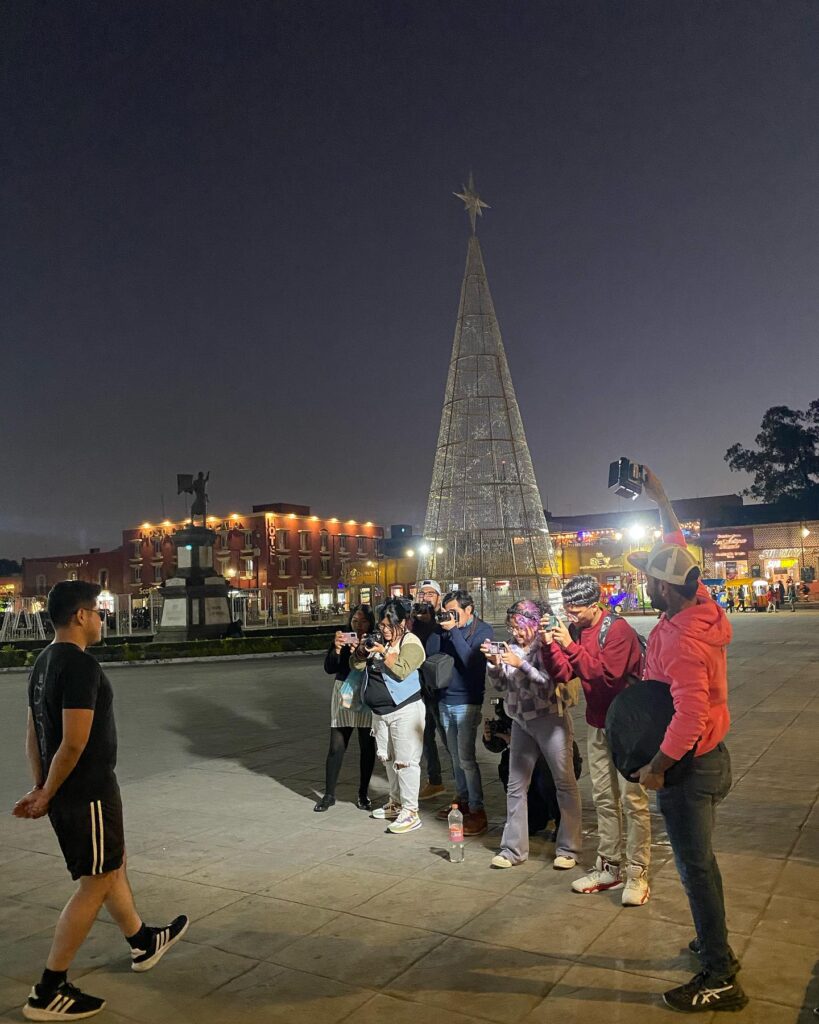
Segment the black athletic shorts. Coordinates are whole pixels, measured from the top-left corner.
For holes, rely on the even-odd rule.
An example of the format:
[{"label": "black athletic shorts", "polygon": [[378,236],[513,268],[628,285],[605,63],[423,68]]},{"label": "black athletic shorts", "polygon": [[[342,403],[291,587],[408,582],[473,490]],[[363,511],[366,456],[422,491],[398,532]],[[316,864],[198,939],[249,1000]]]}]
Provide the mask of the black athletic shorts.
[{"label": "black athletic shorts", "polygon": [[48,815],[59,842],[68,869],[74,881],[83,876],[99,875],[115,870],[122,866],[124,855],[124,833],[121,798],[118,787],[106,788],[105,795],[95,800],[57,799],[51,803]]}]

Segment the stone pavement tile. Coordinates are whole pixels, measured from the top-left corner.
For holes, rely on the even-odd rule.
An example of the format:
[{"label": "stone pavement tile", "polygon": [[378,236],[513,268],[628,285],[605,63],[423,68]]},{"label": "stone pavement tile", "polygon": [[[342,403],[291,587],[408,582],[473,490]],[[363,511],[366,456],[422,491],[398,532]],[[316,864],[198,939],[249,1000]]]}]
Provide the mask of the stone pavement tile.
[{"label": "stone pavement tile", "polygon": [[[719,852],[717,858],[725,892],[735,888],[743,888],[766,892],[772,892],[785,864],[783,859],[767,855],[760,838],[757,848],[742,853]],[[676,876],[676,869],[673,860],[669,866],[671,871]],[[718,821],[716,831],[719,832],[720,826]]]},{"label": "stone pavement tile", "polygon": [[47,818],[22,822],[25,828],[9,832],[5,839],[6,849],[28,852],[37,852],[58,857],[62,856],[56,836]]},{"label": "stone pavement tile", "polygon": [[[621,890],[609,893],[583,894],[575,893],[571,888],[572,881],[582,875],[582,870],[567,871],[558,871],[548,867],[523,880],[512,892],[515,897],[547,901],[554,907],[556,900],[565,911],[577,909],[583,912],[594,911],[613,917],[621,907]],[[505,876],[513,875],[520,871],[519,866],[499,872]]]},{"label": "stone pavement tile", "polygon": [[[651,899],[644,906],[647,916],[672,922],[693,929],[690,906],[676,872],[665,871],[661,874],[652,885]],[[734,885],[724,884],[728,928],[731,933],[750,935],[770,900],[770,893],[764,889],[740,888]]]},{"label": "stone pavement tile", "polygon": [[[642,1024],[668,1024],[671,1011],[662,1003],[662,993],[670,987],[667,981],[654,977],[579,964],[571,967],[551,990],[547,996],[524,1020],[525,1024],[631,1024],[638,1021]],[[715,1014],[698,1014],[696,1019],[708,1024]]]},{"label": "stone pavement tile", "polygon": [[[257,961],[207,947],[195,945],[183,940],[152,971],[140,974],[131,971],[129,963],[110,964],[83,976],[77,983],[82,989],[107,1000],[112,1009],[141,1024],[177,1024],[199,1024],[201,1018],[199,1001],[201,997],[252,969]],[[72,971],[72,977],[77,977],[77,972]]]},{"label": "stone pavement tile", "polygon": [[191,840],[170,841],[129,857],[128,862],[130,868],[143,874],[151,874],[166,877],[182,878],[197,870],[227,859],[238,862],[241,856],[240,852],[234,848],[199,842],[194,837]]},{"label": "stone pavement tile", "polygon": [[[681,925],[641,915],[624,913],[588,946],[582,958],[583,965],[665,979],[678,984],[694,975],[699,965],[686,946],[694,934],[693,924]],[[739,954],[739,942],[732,939],[732,944]]]},{"label": "stone pavement tile", "polygon": [[819,1005],[819,980],[816,967],[817,953],[803,946],[753,936],[741,956],[742,966],[740,978],[743,988],[752,999],[766,1000],[794,1007]]},{"label": "stone pavement tile", "polygon": [[[350,1020],[356,1024],[418,1024],[423,1021],[435,1021],[439,1018],[430,1016],[428,1007],[418,1003],[403,1000],[384,995],[377,995],[357,1010],[354,1016]],[[478,1019],[459,1012],[448,1011],[445,1017],[447,1024],[478,1024]]]},{"label": "stone pavement tile", "polygon": [[342,911],[354,910],[371,897],[395,885],[398,881],[397,876],[353,870],[345,870],[333,864],[321,864],[262,889],[261,895],[275,897],[296,903]]},{"label": "stone pavement tile", "polygon": [[64,863],[60,863],[62,870],[57,870],[53,880],[45,884],[40,880],[36,886],[15,895],[11,900],[38,906],[51,908],[53,922],[56,923],[57,914],[65,905],[77,889],[77,882],[73,881],[65,868]]},{"label": "stone pavement tile", "polygon": [[[740,1024],[809,1024],[815,1024],[816,1018],[809,1009],[801,1009],[752,998],[746,1007],[741,1012],[732,1014],[730,1018]],[[712,1020],[716,1020],[725,1015],[715,1013]],[[739,980],[744,984],[742,975]]]},{"label": "stone pavement tile", "polygon": [[7,846],[0,846],[0,867],[18,860],[24,859],[27,855],[27,851],[15,847]]},{"label": "stone pavement tile", "polygon": [[457,936],[523,950],[560,959],[573,959],[581,956],[595,939],[604,932],[609,923],[609,917],[594,910],[585,910],[574,902],[552,906],[546,901],[523,898],[513,894],[499,900],[496,905],[469,922],[458,931]]},{"label": "stone pavement tile", "polygon": [[16,859],[4,864],[0,873],[0,898],[14,896],[47,883],[58,881],[66,876],[66,868],[63,858],[34,852],[21,859]]},{"label": "stone pavement tile", "polygon": [[272,954],[270,959],[278,964],[352,984],[356,982],[375,988],[383,986],[441,943],[443,937],[438,933],[359,917],[348,914],[341,914],[311,934]]},{"label": "stone pavement tile", "polygon": [[778,894],[796,897],[815,901],[819,899],[819,864],[792,859],[786,862],[783,870],[779,877],[774,891]]},{"label": "stone pavement tile", "polygon": [[371,919],[451,934],[474,918],[488,910],[498,902],[499,896],[464,887],[446,886],[428,882],[420,878],[408,878],[362,904],[357,910],[357,914]]},{"label": "stone pavement tile", "polygon": [[28,997],[33,982],[40,978],[31,978],[25,982],[0,976],[0,1022],[4,1019],[5,1014],[10,1011],[14,1014],[15,1021],[19,1022],[21,1018],[20,1009]]},{"label": "stone pavement tile", "polygon": [[819,863],[819,829],[811,828],[801,830],[799,834],[795,845],[792,852],[792,858],[801,861],[806,861],[815,864]]},{"label": "stone pavement tile", "polygon": [[327,863],[349,869],[372,871],[382,874],[394,874],[399,877],[416,876],[430,865],[436,855],[433,851],[442,845],[435,836],[431,837],[425,828],[405,835],[394,835],[387,833],[384,823],[372,819],[373,839],[331,859]]},{"label": "stone pavement tile", "polygon": [[807,947],[812,950],[819,950],[819,916],[816,912],[816,904],[804,900],[801,896],[774,895],[765,909],[753,934],[755,939],[780,941]]},{"label": "stone pavement tile", "polygon": [[[259,852],[277,855],[292,854],[298,858],[303,867],[310,867],[364,846],[372,840],[371,830],[367,827],[370,819],[365,819],[359,835],[347,830],[341,832],[308,822],[298,829],[279,834],[269,842],[259,848]],[[361,812],[356,812],[360,817],[365,818]]]},{"label": "stone pavement tile", "polygon": [[296,940],[333,920],[337,916],[335,911],[295,904],[274,898],[251,895],[242,898],[237,902],[202,919],[192,926],[188,934],[190,942],[214,947],[228,952],[258,960],[265,959],[277,950],[290,945]]},{"label": "stone pavement tile", "polygon": [[279,846],[265,851],[237,851],[227,858],[213,862],[186,875],[186,880],[248,893],[257,893],[268,890],[271,886],[303,871],[307,867],[314,865],[314,860],[297,848]]},{"label": "stone pavement tile", "polygon": [[722,853],[741,853],[746,854],[764,852],[765,856],[772,858],[784,858],[788,856],[799,834],[797,827],[781,827],[766,831],[764,838],[748,825],[747,820],[734,819],[730,821],[723,819],[718,810],[716,827],[713,834],[713,846],[719,860]]},{"label": "stone pavement tile", "polygon": [[[47,929],[54,929],[58,915],[52,909],[25,902],[10,899],[0,902],[0,950],[8,945]],[[2,969],[2,953],[0,953],[0,969]]]},{"label": "stone pavement tile", "polygon": [[356,987],[352,981],[348,984],[280,967],[270,963],[262,963],[196,1003],[196,1024],[320,1024],[334,1024],[348,1017],[358,1022],[359,1018],[358,1008],[373,996],[371,990]]},{"label": "stone pavement tile", "polygon": [[[3,947],[0,953],[0,972],[6,977],[31,984],[39,978],[50,950],[56,917],[53,917],[50,927]],[[72,967],[71,976],[75,978],[101,965],[118,961],[130,966],[130,956],[127,944],[116,926],[102,921],[97,921],[79,951]]]},{"label": "stone pavement tile", "polygon": [[134,892],[136,905],[144,921],[157,925],[165,924],[179,914],[184,913],[194,922],[239,901],[243,894],[235,890],[203,885],[176,878],[164,878],[153,875],[141,875],[132,871],[129,876]]},{"label": "stone pavement tile", "polygon": [[447,1012],[460,1012],[498,1022],[517,1022],[536,1006],[572,965],[569,961],[561,961],[517,950],[456,938],[449,938],[386,987],[386,993],[440,1008]]},{"label": "stone pavement tile", "polygon": [[418,876],[419,880],[448,885],[462,886],[500,895],[516,890],[522,883],[546,876],[542,862],[530,860],[511,870],[499,870],[490,868],[490,862],[494,854],[493,848],[488,850],[472,841],[467,840],[464,862],[454,864],[449,861],[449,851],[445,843],[431,848],[434,852],[427,867],[422,870]]}]

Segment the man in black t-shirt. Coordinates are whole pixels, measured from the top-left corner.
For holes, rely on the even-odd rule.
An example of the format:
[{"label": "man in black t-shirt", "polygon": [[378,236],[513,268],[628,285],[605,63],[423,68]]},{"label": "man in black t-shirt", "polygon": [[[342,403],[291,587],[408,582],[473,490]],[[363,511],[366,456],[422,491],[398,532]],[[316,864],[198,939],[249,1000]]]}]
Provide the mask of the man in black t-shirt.
[{"label": "man in black t-shirt", "polygon": [[104,1000],[86,994],[67,982],[67,970],[104,904],[130,945],[133,971],[148,971],[187,931],[188,917],[181,915],[163,929],[145,925],[137,912],[125,869],[125,850],[121,798],[115,773],[117,745],[112,686],[86,648],[100,641],[102,613],[95,607],[101,587],[80,580],[58,583],[49,594],[48,611],[55,628],[55,641],[40,653],[31,672],[28,689],[29,704],[26,749],[35,787],[15,804],[14,815],[25,819],[48,815],[72,877],[80,884],[61,914],[42,978],[33,988],[22,1013],[29,1020],[67,1020],[91,1017],[104,1007]]}]

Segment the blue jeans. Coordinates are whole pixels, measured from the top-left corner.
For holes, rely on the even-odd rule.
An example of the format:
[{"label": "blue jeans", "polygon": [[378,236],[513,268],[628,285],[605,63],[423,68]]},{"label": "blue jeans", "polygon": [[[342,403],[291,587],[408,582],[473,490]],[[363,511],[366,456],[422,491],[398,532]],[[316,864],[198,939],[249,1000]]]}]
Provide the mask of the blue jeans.
[{"label": "blue jeans", "polygon": [[731,768],[729,752],[721,742],[712,751],[694,758],[692,767],[678,784],[658,791],[658,806],[663,815],[681,882],[688,898],[694,924],[701,948],[700,956],[704,969],[716,978],[723,979],[732,977],[740,968],[728,945],[722,879],[712,847],[712,838],[716,807],[729,792],[731,785]]},{"label": "blue jeans", "polygon": [[473,704],[449,705],[442,701],[439,705],[441,723],[446,736],[447,748],[452,760],[456,791],[459,798],[467,797],[470,812],[482,810],[484,806],[482,783],[476,755],[476,742],[478,731],[482,724],[482,706]]}]

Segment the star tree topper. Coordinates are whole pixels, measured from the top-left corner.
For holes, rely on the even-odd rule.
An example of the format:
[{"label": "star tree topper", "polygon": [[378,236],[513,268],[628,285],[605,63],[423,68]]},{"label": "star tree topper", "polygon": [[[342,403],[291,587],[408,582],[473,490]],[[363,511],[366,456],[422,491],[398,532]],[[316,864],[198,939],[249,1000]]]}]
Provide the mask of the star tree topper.
[{"label": "star tree topper", "polygon": [[472,233],[475,234],[476,224],[476,216],[482,216],[482,209],[492,208],[482,200],[475,189],[473,174],[470,172],[468,184],[462,186],[463,193],[452,193],[464,202],[466,211],[468,212],[470,219]]}]

